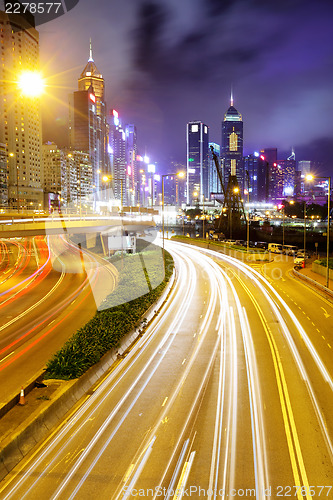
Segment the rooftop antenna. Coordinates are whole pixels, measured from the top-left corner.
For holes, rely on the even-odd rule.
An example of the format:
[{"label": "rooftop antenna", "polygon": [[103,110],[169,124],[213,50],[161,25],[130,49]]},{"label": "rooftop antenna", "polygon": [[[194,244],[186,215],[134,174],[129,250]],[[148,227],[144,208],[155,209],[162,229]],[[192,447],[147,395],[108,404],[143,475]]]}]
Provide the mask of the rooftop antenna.
[{"label": "rooftop antenna", "polygon": [[90,37],[90,53],[89,57],[88,62],[94,62],[93,56],[92,53],[92,41]]}]

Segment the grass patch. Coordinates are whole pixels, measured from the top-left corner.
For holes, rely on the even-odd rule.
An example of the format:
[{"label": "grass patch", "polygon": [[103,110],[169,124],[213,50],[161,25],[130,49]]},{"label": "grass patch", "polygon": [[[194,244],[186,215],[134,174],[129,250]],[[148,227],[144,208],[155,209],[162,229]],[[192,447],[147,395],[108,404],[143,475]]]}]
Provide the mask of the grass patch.
[{"label": "grass patch", "polygon": [[[108,308],[101,311],[97,311],[95,315],[85,326],[78,330],[46,364],[47,368],[45,378],[55,378],[67,380],[79,377],[100,360],[102,356],[112,348],[120,347],[122,337],[147,320],[141,318],[149,308],[161,295],[173,272],[173,259],[169,253],[165,251],[165,277],[161,282],[161,258],[157,258],[158,252],[142,252],[145,270],[138,274],[137,259],[141,258],[137,254],[125,255],[123,259],[119,258],[114,260],[113,264],[117,266],[119,273],[118,285],[114,292],[107,297],[105,304]],[[136,298],[130,298],[134,289]],[[147,276],[150,283],[150,288],[147,282]],[[145,291],[142,295],[138,296],[141,291]]]}]

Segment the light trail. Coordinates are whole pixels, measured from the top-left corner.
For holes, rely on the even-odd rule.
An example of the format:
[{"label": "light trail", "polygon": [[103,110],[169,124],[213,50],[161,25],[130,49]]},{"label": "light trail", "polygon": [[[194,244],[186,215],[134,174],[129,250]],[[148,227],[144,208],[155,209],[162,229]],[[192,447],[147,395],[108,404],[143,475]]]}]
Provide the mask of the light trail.
[{"label": "light trail", "polygon": [[[27,496],[32,489],[36,488],[38,483],[57,462],[61,454],[68,448],[75,436],[72,429],[75,424],[78,425],[75,434],[77,434],[84,426],[87,420],[92,419],[109,395],[109,391],[114,389],[122,380],[125,375],[138,361],[139,357],[143,355],[163,325],[168,319],[172,311],[164,306],[164,315],[159,317],[148,333],[147,337],[142,337],[126,358],[127,366],[125,370],[119,365],[104,381],[94,393],[80,408],[70,420],[54,436],[43,452],[37,457],[33,456],[34,462],[22,476],[18,486],[14,486],[12,490],[6,495],[5,499],[9,498],[24,486],[31,474],[36,474],[37,478],[29,488],[18,494],[23,498]],[[192,274],[187,280],[187,272],[185,272],[185,278],[172,293],[171,297],[175,303],[180,304],[181,308],[172,323],[171,328],[165,333],[155,349],[151,358],[154,358],[167,342],[173,329],[180,326],[181,309],[187,309],[190,305],[195,285]],[[37,473],[38,467],[41,463],[58,445],[63,440],[61,448],[44,468],[41,473]],[[134,389],[145,371],[148,369],[148,364],[139,374],[132,386],[132,390]],[[83,422],[79,425],[75,423],[83,418]],[[182,263],[181,268],[184,272],[186,266]],[[95,400],[100,398],[98,405]],[[123,398],[119,405],[126,400]],[[128,395],[132,392],[129,390]]]},{"label": "light trail", "polygon": [[[212,430],[211,460],[207,467],[209,488],[215,489],[209,498],[216,499],[219,485],[226,490],[235,487],[237,469],[236,450],[237,441],[238,395],[241,376],[246,383],[249,402],[249,425],[253,456],[248,457],[248,468],[253,467],[257,500],[264,500],[264,491],[270,485],[269,462],[273,458],[267,455],[266,428],[255,345],[248,315],[242,304],[239,292],[228,273],[210,257],[217,258],[240,272],[234,273],[249,299],[259,319],[272,355],[273,379],[276,383],[286,442],[286,452],[295,484],[309,488],[309,482],[282,361],[273,333],[270,328],[264,310],[269,310],[278,323],[278,328],[286,342],[301,379],[306,384],[328,451],[331,445],[328,431],[324,429],[324,420],[302,360],[287,324],[286,316],[290,321],[299,332],[298,319],[288,312],[279,296],[264,278],[247,266],[212,251],[190,249],[187,245],[167,243],[174,256],[179,272],[179,281],[170,295],[170,301],[126,357],[99,386],[69,421],[64,423],[41,450],[30,458],[27,470],[15,472],[20,481],[3,499],[8,499],[13,495],[22,499],[32,493],[38,496],[39,487],[43,491],[43,479],[47,481],[51,472],[61,479],[49,488],[54,488],[48,498],[54,499],[84,497],[86,482],[115,437],[126,431],[123,427],[138,401],[158,374],[158,370],[170,347],[174,344],[182,322],[187,320],[199,275],[198,265],[209,283],[210,295],[205,297],[205,310],[196,326],[189,351],[179,353],[179,375],[172,389],[162,393],[157,416],[147,426],[140,443],[129,453],[128,466],[116,472],[121,481],[113,492],[113,500],[124,497],[124,487],[131,488],[145,480],[143,473],[160,453],[165,452],[165,461],[159,465],[159,475],[154,484],[161,486],[165,484],[187,486],[200,453],[196,436],[191,440],[189,436],[194,431],[207,385],[211,382],[213,367],[219,355],[214,426]],[[200,384],[193,389],[186,410],[179,421],[172,446],[169,450],[160,449],[168,434],[168,426],[176,425],[178,407],[181,402],[182,392],[190,388],[190,378],[204,352],[206,358]],[[125,389],[117,403],[102,423],[97,425],[87,445],[83,444],[86,423],[98,417],[99,411],[110,395],[137,366],[135,377]],[[263,309],[243,278],[249,278],[265,305]],[[80,452],[71,455],[70,446],[75,450],[75,439],[80,439]],[[311,494],[297,491],[297,498],[311,500]],[[318,359],[316,365],[324,376],[330,376]],[[207,338],[214,338],[212,331],[216,337],[207,354]],[[67,463],[65,469],[61,467],[65,455]],[[145,360],[145,366],[136,365]],[[112,424],[117,412],[119,418]],[[169,493],[164,500],[171,499]]]}]

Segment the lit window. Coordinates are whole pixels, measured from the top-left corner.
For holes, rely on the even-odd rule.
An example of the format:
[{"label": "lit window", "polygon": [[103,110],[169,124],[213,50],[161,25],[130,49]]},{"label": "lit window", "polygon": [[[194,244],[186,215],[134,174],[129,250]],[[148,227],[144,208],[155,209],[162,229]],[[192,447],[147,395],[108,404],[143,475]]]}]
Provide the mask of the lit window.
[{"label": "lit window", "polygon": [[198,132],[199,128],[198,125],[192,125],[191,128],[191,132]]},{"label": "lit window", "polygon": [[232,151],[237,151],[238,147],[237,145],[238,141],[238,138],[236,133],[234,132],[230,134],[229,139],[229,150]]}]

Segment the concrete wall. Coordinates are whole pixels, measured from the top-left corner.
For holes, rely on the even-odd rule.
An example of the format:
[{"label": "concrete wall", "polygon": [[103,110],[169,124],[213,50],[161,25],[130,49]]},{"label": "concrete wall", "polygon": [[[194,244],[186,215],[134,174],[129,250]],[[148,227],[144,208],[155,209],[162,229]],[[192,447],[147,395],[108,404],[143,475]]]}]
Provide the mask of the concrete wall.
[{"label": "concrete wall", "polygon": [[[327,268],[315,262],[313,262],[312,265],[312,271],[322,276],[326,277],[327,269]],[[332,281],[333,279],[333,269],[330,269],[329,272],[329,277]]]}]

